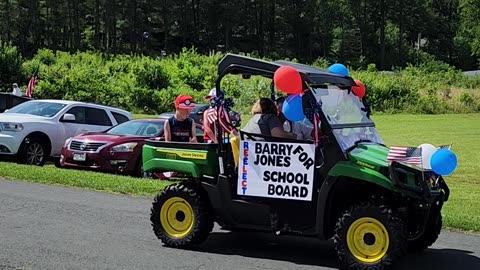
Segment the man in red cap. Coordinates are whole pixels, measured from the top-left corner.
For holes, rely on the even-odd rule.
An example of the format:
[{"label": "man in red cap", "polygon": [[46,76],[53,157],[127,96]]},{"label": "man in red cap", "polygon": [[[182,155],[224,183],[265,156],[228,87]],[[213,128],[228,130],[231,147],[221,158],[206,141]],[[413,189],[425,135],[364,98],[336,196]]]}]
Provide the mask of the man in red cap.
[{"label": "man in red cap", "polygon": [[188,116],[191,110],[195,108],[195,105],[192,97],[187,95],[179,95],[175,101],[175,106],[176,110],[175,115],[168,119],[165,123],[164,131],[165,137],[165,141],[190,142],[197,142],[196,135],[196,131],[195,124],[193,119]]},{"label": "man in red cap", "polygon": [[[209,142],[218,143],[215,126],[215,120],[217,120],[217,109],[212,107],[204,112],[202,124],[203,124],[204,136],[204,141]],[[224,108],[220,108],[223,110],[222,119],[220,119],[220,126],[222,129],[222,131],[236,136],[239,134],[234,127],[230,118],[230,115],[226,112]],[[214,87],[205,98],[210,101],[213,98],[217,97],[216,89]]]}]

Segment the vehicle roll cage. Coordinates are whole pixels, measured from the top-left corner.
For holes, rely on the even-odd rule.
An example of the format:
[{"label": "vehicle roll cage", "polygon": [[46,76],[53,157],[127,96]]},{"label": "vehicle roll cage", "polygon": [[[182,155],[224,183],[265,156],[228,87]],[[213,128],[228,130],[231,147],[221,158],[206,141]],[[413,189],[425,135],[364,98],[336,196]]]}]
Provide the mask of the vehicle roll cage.
[{"label": "vehicle roll cage", "polygon": [[[342,89],[346,89],[350,90],[352,86],[356,85],[354,81],[351,77],[339,75],[327,72],[311,66],[287,61],[276,61],[272,62],[235,54],[228,53],[220,61],[218,65],[217,78],[215,85],[217,89],[221,90],[221,81],[227,74],[241,74],[248,77],[252,75],[260,76],[271,79],[273,80],[274,74],[277,69],[283,66],[289,66],[295,69],[300,73],[303,83],[314,87],[316,86],[332,84],[337,86]],[[220,122],[217,119],[216,123],[218,141],[223,143],[223,132],[221,132]],[[219,142],[219,157],[224,159],[225,155],[225,147]],[[224,97],[224,91],[217,91],[218,98],[217,102],[221,104]],[[272,81],[271,88],[271,92],[272,100],[274,97],[274,86]],[[220,165],[220,173],[224,173],[223,163],[221,160]],[[219,115],[218,110],[216,115]],[[218,108],[221,106],[215,106]]]}]

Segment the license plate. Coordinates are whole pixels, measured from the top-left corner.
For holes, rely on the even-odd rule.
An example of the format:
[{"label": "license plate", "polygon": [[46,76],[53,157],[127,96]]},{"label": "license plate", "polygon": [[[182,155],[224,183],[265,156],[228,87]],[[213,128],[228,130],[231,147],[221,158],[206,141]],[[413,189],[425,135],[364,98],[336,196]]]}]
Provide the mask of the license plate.
[{"label": "license plate", "polygon": [[86,153],[74,153],[73,156],[73,160],[78,161],[85,161],[86,159]]}]

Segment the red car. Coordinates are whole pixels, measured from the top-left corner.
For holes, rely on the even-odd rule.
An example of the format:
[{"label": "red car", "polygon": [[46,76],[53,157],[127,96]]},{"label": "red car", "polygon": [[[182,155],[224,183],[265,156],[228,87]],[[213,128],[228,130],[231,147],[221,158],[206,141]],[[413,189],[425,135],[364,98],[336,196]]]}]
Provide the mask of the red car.
[{"label": "red car", "polygon": [[[163,131],[165,119],[137,119],[125,122],[109,129],[103,132],[93,132],[81,134],[66,140],[61,152],[60,166],[70,168],[80,168],[99,171],[125,174],[139,177],[143,177],[142,149],[145,139],[163,139]],[[197,138],[199,142],[203,142],[203,133],[201,125],[197,125]]]}]

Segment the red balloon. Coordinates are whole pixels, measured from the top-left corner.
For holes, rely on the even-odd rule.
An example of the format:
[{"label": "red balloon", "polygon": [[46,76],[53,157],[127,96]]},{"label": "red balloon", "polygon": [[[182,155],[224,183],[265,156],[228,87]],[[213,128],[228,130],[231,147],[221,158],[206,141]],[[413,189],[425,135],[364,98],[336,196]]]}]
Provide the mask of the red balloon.
[{"label": "red balloon", "polygon": [[354,80],[354,81],[356,84],[356,86],[352,86],[352,92],[361,99],[365,96],[366,90],[365,85],[359,80]]},{"label": "red balloon", "polygon": [[293,68],[289,66],[282,66],[275,71],[274,76],[274,83],[277,88],[284,93],[289,94],[298,94],[302,93],[302,79],[299,72]]}]

